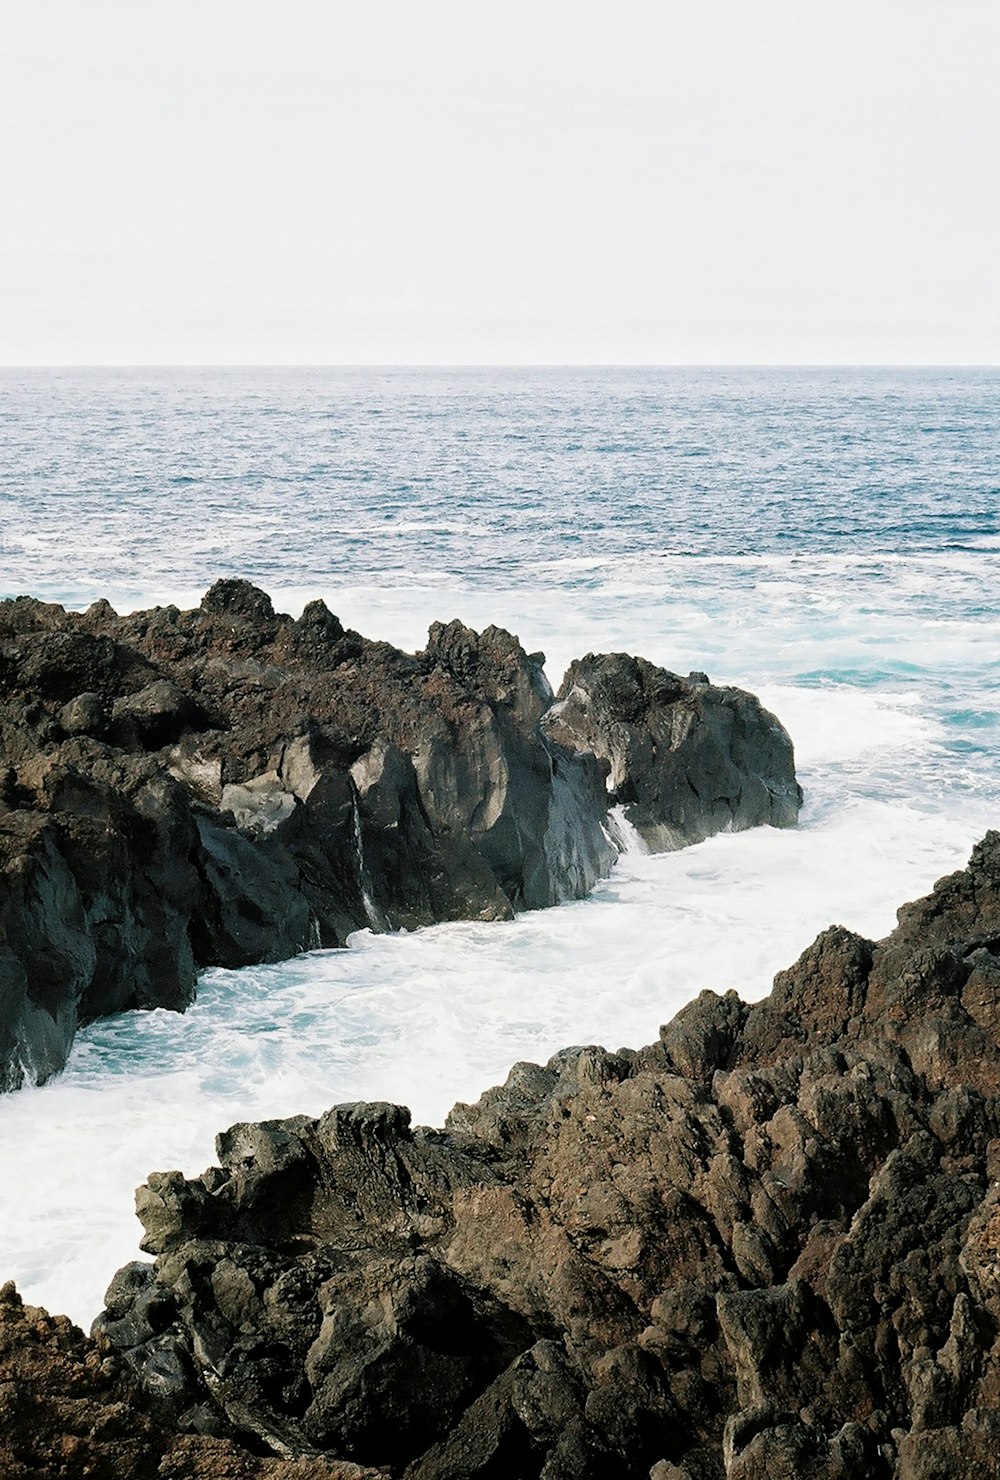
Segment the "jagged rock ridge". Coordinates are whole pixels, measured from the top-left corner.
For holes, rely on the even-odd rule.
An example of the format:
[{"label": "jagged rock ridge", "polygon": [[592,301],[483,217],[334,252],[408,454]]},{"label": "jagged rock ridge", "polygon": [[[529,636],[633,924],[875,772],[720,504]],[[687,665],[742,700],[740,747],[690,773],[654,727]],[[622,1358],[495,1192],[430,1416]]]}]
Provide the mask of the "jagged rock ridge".
[{"label": "jagged rock ridge", "polygon": [[235,1126],[218,1138],[219,1165],[200,1178],[155,1174],[136,1196],[154,1266],[128,1265],[113,1282],[95,1331],[180,1427],[295,1453],[336,1455],[414,1480],[535,1477],[539,1480],[857,1480],[972,1480],[995,1475],[1000,1422],[1000,834],[990,833],[963,870],[899,913],[899,928],[876,944],[837,926],[823,933],[757,1006],[705,991],[644,1050],[567,1049],[545,1066],[522,1064],[475,1105],[455,1107],[443,1131],[411,1128],[406,1110],[390,1105],[339,1106],[320,1118]]},{"label": "jagged rock ridge", "polygon": [[[425,650],[413,656],[346,630],[322,602],[311,602],[297,621],[275,613],[267,596],[244,581],[216,582],[195,611],[166,607],[119,618],[105,601],[80,614],[26,598],[0,603],[0,1090],[59,1070],[79,1023],[128,1007],[184,1008],[192,1000],[198,967],[281,960],[309,947],[341,945],[356,928],[410,928],[442,919],[500,917],[586,895],[618,855],[607,831],[606,767],[575,734],[566,742],[541,724],[553,701],[539,655],[527,655],[513,636],[492,626],[479,635],[457,622],[432,625]],[[759,727],[766,761],[772,720]]]}]

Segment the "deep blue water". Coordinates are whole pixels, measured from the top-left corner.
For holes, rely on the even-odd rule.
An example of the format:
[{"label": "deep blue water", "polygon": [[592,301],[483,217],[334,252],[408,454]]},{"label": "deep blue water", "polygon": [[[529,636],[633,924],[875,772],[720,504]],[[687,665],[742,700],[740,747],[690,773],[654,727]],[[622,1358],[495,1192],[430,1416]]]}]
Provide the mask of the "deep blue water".
[{"label": "deep blue water", "polygon": [[[83,601],[96,589],[128,604],[157,589],[196,587],[233,568],[268,587],[417,579],[522,588],[536,583],[539,561],[621,561],[652,579],[678,557],[873,556],[979,552],[1000,549],[1000,372],[985,370],[483,370],[450,371],[7,371],[0,373],[0,554],[4,585]],[[578,567],[565,585],[601,580]]]}]

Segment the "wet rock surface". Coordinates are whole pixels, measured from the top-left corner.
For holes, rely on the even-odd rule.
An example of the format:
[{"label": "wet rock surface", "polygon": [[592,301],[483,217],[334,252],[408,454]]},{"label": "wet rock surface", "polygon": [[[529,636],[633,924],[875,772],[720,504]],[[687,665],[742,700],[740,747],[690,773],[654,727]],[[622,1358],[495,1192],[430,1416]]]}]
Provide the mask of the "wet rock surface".
[{"label": "wet rock surface", "polygon": [[45,1078],[62,1067],[78,1023],[129,1007],[184,1008],[192,1000],[198,967],[281,960],[309,947],[342,945],[352,930],[410,928],[449,918],[491,919],[585,895],[618,855],[607,833],[606,766],[585,746],[542,727],[553,698],[538,655],[528,656],[513,636],[492,626],[479,635],[457,622],[432,625],[425,650],[413,656],[346,630],[322,602],[311,602],[297,620],[275,613],[266,594],[241,580],[216,582],[195,611],[166,607],[119,618],[105,601],[79,615],[26,597],[0,603],[0,1090]]},{"label": "wet rock surface", "polygon": [[795,775],[792,741],[778,720],[751,694],[736,688],[712,685],[704,673],[692,673],[685,678],[633,656],[620,654],[588,655],[572,663],[544,722],[548,736],[571,748],[596,753],[610,765],[609,785],[628,818],[652,851],[665,851],[700,841],[721,830],[739,830],[760,825],[791,826],[796,822],[803,797]]},{"label": "wet rock surface", "polygon": [[474,1105],[456,1105],[443,1130],[414,1129],[400,1106],[340,1105],[320,1118],[234,1126],[217,1139],[219,1164],[199,1178],[154,1174],[136,1197],[153,1266],[132,1264],[116,1276],[94,1336],[114,1371],[131,1372],[164,1424],[286,1457],[335,1456],[415,1480],[533,1477],[543,1480],[775,1480],[923,1480],[996,1475],[1000,1403],[1000,834],[989,833],[965,869],[901,912],[898,930],[877,944],[837,927],[824,932],[759,1005],[705,991],[640,1051],[570,1048],[543,1066],[522,1064]]}]

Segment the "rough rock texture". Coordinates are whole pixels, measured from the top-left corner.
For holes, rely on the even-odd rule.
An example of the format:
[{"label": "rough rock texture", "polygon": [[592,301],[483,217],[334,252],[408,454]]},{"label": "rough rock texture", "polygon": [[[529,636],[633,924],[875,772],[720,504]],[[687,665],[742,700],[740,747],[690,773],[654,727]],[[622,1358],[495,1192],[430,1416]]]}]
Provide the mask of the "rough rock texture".
[{"label": "rough rock texture", "polygon": [[796,822],[803,795],[795,777],[792,741],[781,724],[754,696],[737,688],[712,686],[704,674],[692,673],[686,679],[641,659],[620,653],[586,656],[572,663],[543,724],[551,739],[580,751],[592,751],[610,764],[609,786],[629,821],[654,852],[675,849],[724,830],[739,830],[759,825],[790,826]]},{"label": "rough rock texture", "polygon": [[553,698],[538,655],[528,656],[513,636],[492,626],[479,635],[457,622],[432,625],[426,649],[414,657],[346,630],[321,602],[310,603],[298,620],[275,614],[267,595],[243,581],[219,581],[193,612],[167,607],[120,618],[102,601],[82,615],[26,598],[0,603],[0,1090],[60,1069],[78,1023],[127,1007],[186,1007],[199,965],[237,966],[285,958],[309,947],[341,945],[353,929],[411,927],[447,918],[493,918],[582,896],[609,870],[617,852],[606,831],[608,801],[603,766],[588,749],[546,733],[540,723]]},{"label": "rough rock texture", "polygon": [[317,601],[297,621],[275,614],[266,595],[243,581],[216,583],[195,612],[164,608],[120,618],[103,602],[81,615],[25,598],[0,604],[0,1089],[59,1069],[78,1023],[121,1008],[188,1005],[200,965],[234,966],[284,958],[310,946],[337,946],[357,927],[410,927],[446,918],[493,918],[583,895],[609,869],[616,853],[604,830],[607,799],[599,762],[546,738],[538,721],[552,698],[540,662],[496,627],[478,635],[456,622],[432,627],[425,651],[412,657],[348,631]]},{"label": "rough rock texture", "polygon": [[181,1434],[158,1418],[156,1402],[138,1388],[136,1382],[65,1317],[52,1318],[37,1308],[23,1305],[12,1284],[0,1288],[0,1473],[4,1480],[144,1480],[380,1480],[380,1472],[327,1458],[293,1460],[263,1457],[226,1438]]},{"label": "rough rock texture", "polygon": [[130,1366],[176,1423],[302,1455],[326,1451],[415,1480],[528,1477],[544,1480],[761,1480],[936,1480],[996,1476],[1000,1434],[1000,834],[990,833],[963,870],[899,913],[899,929],[877,945],[836,926],[822,934],[758,1006],[705,991],[640,1051],[569,1048],[545,1066],[522,1064],[475,1105],[455,1107],[443,1132],[411,1128],[407,1111],[387,1104],[338,1106],[321,1118],[235,1126],[217,1139],[219,1165],[198,1179],[158,1173],[136,1195],[152,1266],[129,1265],[116,1277],[95,1328],[100,1342]]}]

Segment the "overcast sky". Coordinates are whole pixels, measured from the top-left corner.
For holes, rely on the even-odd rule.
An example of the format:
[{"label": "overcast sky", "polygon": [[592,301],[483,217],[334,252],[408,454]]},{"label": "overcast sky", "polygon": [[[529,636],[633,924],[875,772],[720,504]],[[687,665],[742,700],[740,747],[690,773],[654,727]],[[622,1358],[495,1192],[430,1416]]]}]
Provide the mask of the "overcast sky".
[{"label": "overcast sky", "polygon": [[650,0],[360,1],[10,0],[0,47],[0,363],[729,362],[1000,362],[1000,0]]}]

